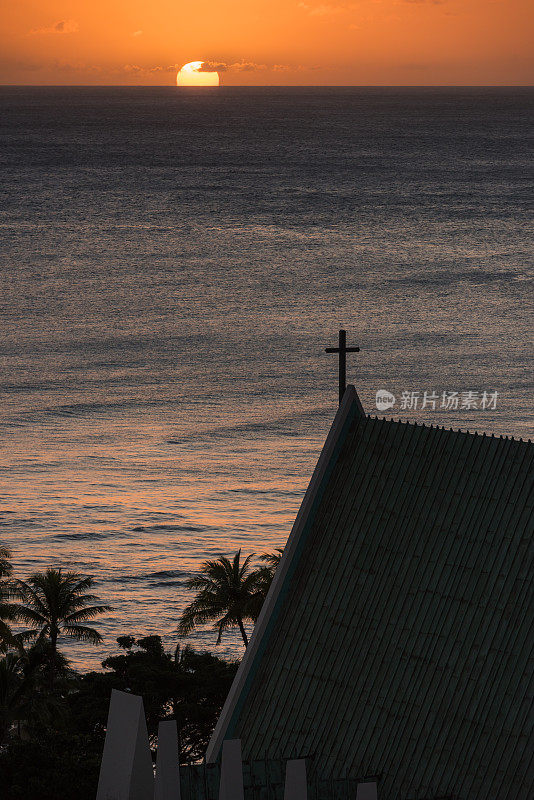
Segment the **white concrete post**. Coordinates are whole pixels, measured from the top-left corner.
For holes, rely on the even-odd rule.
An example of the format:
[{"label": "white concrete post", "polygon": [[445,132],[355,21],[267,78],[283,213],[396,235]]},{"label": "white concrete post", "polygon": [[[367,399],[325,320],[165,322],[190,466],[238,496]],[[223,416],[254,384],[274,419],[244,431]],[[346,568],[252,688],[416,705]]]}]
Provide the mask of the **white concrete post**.
[{"label": "white concrete post", "polygon": [[225,740],[223,744],[219,796],[219,800],[244,800],[243,772],[241,752],[241,743],[238,738],[233,740]]},{"label": "white concrete post", "polygon": [[154,800],[180,800],[179,748],[177,726],[175,720],[160,722],[158,728],[158,741],[155,784]]},{"label": "white concrete post", "polygon": [[286,770],[284,796],[284,800],[307,800],[306,759],[296,759],[294,760],[289,760],[286,765]]},{"label": "white concrete post", "polygon": [[103,755],[101,764],[97,795],[97,800],[153,800],[154,792],[153,770],[142,698],[128,693],[112,690]]}]

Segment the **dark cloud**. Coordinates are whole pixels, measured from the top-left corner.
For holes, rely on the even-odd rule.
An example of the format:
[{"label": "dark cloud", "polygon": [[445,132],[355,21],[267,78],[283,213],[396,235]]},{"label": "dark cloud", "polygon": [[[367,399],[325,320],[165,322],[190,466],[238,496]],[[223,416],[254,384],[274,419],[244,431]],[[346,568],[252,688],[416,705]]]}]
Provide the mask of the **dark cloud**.
[{"label": "dark cloud", "polygon": [[[310,66],[283,64],[266,64],[246,61],[242,61],[231,63],[219,61],[204,61],[202,67],[197,71],[202,72],[228,72],[241,73],[270,71],[278,73],[292,71],[302,71],[320,69],[320,66]],[[161,73],[171,73],[179,71],[183,64],[144,66],[133,64],[126,64],[121,68],[130,74],[147,75]]]},{"label": "dark cloud", "polygon": [[136,64],[126,64],[121,68],[126,72],[136,74],[145,74],[170,73],[178,71],[181,65],[175,64],[165,66],[163,65],[158,65],[150,67],[141,66]]},{"label": "dark cloud", "polygon": [[42,65],[38,63],[6,58],[7,59],[0,59],[0,71],[10,72],[14,71],[35,72],[42,69]]},{"label": "dark cloud", "polygon": [[100,66],[95,64],[83,64],[85,63],[76,64],[61,62],[54,62],[51,68],[55,71],[63,72],[68,74],[77,73],[75,74],[88,73],[98,75],[102,73],[104,69]]},{"label": "dark cloud", "polygon": [[237,62],[229,66],[229,69],[240,72],[246,72],[261,71],[267,69],[267,65],[253,62],[246,62]]},{"label": "dark cloud", "polygon": [[180,69],[180,65],[176,64],[173,64],[165,66],[160,65],[145,69],[146,72],[153,73],[170,73],[178,71]]},{"label": "dark cloud", "polygon": [[221,72],[226,72],[229,68],[228,64],[221,62],[208,61],[204,61],[198,72],[215,72],[213,71]]},{"label": "dark cloud", "polygon": [[357,6],[350,2],[337,2],[334,4],[318,3],[320,4],[311,5],[306,2],[299,2],[298,7],[312,17],[327,17],[353,11],[356,10]]},{"label": "dark cloud", "polygon": [[242,61],[233,63],[210,61],[204,61],[198,72],[225,72],[229,71],[244,72],[262,71],[269,68],[266,64],[262,64],[251,62]]},{"label": "dark cloud", "polygon": [[73,20],[61,20],[48,27],[30,30],[30,34],[71,34],[79,31],[79,25],[77,21]]}]

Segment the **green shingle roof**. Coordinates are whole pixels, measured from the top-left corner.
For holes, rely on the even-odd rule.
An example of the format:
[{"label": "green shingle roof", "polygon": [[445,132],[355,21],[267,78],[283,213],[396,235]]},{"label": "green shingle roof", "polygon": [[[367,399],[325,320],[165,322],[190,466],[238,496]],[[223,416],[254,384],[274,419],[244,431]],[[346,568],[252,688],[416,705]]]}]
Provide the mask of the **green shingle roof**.
[{"label": "green shingle roof", "polygon": [[354,389],[349,386],[303,502],[270,593],[209,748],[208,759],[217,758],[223,738],[241,737],[244,759],[313,756],[314,768],[322,778],[380,776],[380,799],[449,797],[464,800],[531,800],[534,796],[534,760],[532,726],[534,631],[532,607],[532,482],[534,446],[527,442],[454,431],[365,416]]}]

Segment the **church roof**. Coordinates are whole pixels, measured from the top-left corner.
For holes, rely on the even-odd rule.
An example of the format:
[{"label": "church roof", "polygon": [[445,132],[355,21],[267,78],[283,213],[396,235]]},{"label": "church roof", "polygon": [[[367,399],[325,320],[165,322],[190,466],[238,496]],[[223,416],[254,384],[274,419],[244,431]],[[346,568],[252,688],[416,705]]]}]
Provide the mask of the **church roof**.
[{"label": "church roof", "polygon": [[354,388],[349,386],[337,414],[295,522],[270,591],[208,749],[207,761],[217,758],[224,738],[240,738],[245,759],[312,757],[314,768],[324,778],[379,776],[380,800],[399,798],[526,799],[534,796],[534,755],[532,751],[532,659],[534,655],[532,600],[532,473],[534,450],[532,443],[365,416]]}]

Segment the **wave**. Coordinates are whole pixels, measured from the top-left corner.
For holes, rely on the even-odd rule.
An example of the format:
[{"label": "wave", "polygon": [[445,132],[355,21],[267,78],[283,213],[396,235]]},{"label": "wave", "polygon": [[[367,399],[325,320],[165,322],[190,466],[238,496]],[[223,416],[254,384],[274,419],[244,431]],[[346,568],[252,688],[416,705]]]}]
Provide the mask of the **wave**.
[{"label": "wave", "polygon": [[83,533],[61,533],[55,534],[52,538],[59,541],[68,540],[75,540],[73,541],[89,539],[90,540],[96,540],[109,539],[109,533],[89,532]]},{"label": "wave", "polygon": [[163,588],[175,586],[180,587],[184,587],[184,582],[178,580],[162,581],[150,583],[147,585],[151,588]]},{"label": "wave", "polygon": [[172,586],[183,587],[185,581],[191,574],[182,570],[163,570],[157,572],[126,576],[117,576],[112,579],[112,584],[126,584],[142,583],[150,588],[163,588]]},{"label": "wave", "polygon": [[[42,409],[41,413],[48,415],[74,416],[97,412],[105,412],[115,409],[133,408],[140,405],[139,400],[126,400],[110,402],[96,402],[65,404]],[[146,403],[141,404],[146,406]]]},{"label": "wave", "polygon": [[210,529],[208,526],[182,525],[158,524],[160,525],[144,526],[138,526],[132,529],[135,532],[146,532],[168,531],[189,532],[204,532]]},{"label": "wave", "polygon": [[106,402],[86,402],[63,404],[28,410],[1,421],[3,427],[19,428],[32,424],[39,424],[58,417],[63,418],[77,418],[92,415],[104,415],[109,412],[120,411],[129,411],[137,409],[142,409],[160,406],[162,402],[142,398],[131,398],[122,400]]},{"label": "wave", "polygon": [[303,496],[303,492],[290,490],[278,489],[258,489],[243,487],[241,488],[233,488],[219,492],[220,495],[229,494],[265,495],[292,497],[300,498]]},{"label": "wave", "polygon": [[479,270],[450,271],[450,272],[443,271],[437,274],[418,273],[413,275],[393,277],[386,280],[386,283],[394,285],[400,284],[404,285],[425,286],[440,286],[453,283],[464,282],[479,284],[491,283],[495,281],[515,279],[521,278],[521,273],[515,270]]},{"label": "wave", "polygon": [[141,575],[130,575],[132,576],[124,575],[114,575],[109,581],[111,585],[118,584],[126,584],[135,583],[145,579],[145,576]]},{"label": "wave", "polygon": [[283,415],[265,420],[252,421],[230,425],[215,427],[189,433],[185,433],[181,436],[165,440],[167,444],[176,444],[180,445],[192,440],[198,441],[222,438],[231,438],[244,433],[282,432],[287,436],[302,436],[301,430],[295,429],[295,423],[302,422],[308,422],[312,419],[322,420],[331,418],[331,405],[326,404],[310,408],[304,408],[299,412]]},{"label": "wave", "polygon": [[152,573],[148,573],[141,577],[148,578],[169,578],[188,577],[190,573],[180,570],[163,570],[161,571],[157,571]]}]

